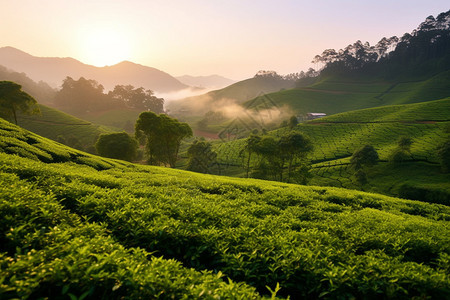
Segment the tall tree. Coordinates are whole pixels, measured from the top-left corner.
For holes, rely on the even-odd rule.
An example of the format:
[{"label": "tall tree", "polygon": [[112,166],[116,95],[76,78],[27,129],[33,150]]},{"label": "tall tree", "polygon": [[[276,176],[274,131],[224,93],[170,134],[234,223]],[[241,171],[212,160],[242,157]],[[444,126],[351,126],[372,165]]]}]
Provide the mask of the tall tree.
[{"label": "tall tree", "polygon": [[183,123],[164,114],[158,115],[152,112],[144,112],[140,114],[135,126],[135,134],[138,141],[143,135],[146,139],[146,147],[149,158],[148,163],[158,165],[169,165],[170,167],[174,167],[178,156],[179,149],[182,139],[192,136],[192,130],[187,123]]},{"label": "tall tree", "polygon": [[111,104],[103,92],[105,88],[95,80],[86,79],[80,76],[79,80],[75,80],[70,77],[67,77],[63,82],[61,90],[55,95],[55,104],[61,109],[71,113],[78,114],[106,109],[111,109]]},{"label": "tall tree", "polygon": [[35,114],[40,113],[40,110],[36,100],[28,94],[21,90],[21,85],[10,81],[0,81],[0,112],[5,116],[9,117],[13,117],[15,124],[17,124],[17,112],[19,111],[25,114]]}]

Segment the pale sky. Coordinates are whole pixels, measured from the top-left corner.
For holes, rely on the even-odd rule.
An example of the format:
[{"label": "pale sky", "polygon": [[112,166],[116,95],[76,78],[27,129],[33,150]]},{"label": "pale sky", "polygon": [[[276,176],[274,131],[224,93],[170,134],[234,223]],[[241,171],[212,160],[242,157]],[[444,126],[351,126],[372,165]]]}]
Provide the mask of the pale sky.
[{"label": "pale sky", "polygon": [[146,0],[0,0],[0,47],[11,46],[36,56],[49,57],[72,57],[85,63],[99,66],[110,65],[126,60],[160,69],[174,76],[219,74],[236,80],[251,77],[259,70],[276,70],[280,75],[308,69],[313,57],[328,48],[340,49],[357,40],[375,43],[383,37],[400,36],[415,29],[429,15],[435,16],[450,9],[449,0],[317,0],[313,1],[293,0]]}]

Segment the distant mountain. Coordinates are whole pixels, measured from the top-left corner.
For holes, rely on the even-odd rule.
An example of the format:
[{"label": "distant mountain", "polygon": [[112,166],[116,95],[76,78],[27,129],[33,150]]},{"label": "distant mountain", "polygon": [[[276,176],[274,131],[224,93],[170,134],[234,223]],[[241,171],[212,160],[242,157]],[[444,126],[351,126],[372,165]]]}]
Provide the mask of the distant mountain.
[{"label": "distant mountain", "polygon": [[219,89],[231,85],[237,81],[217,75],[201,76],[197,76],[185,75],[176,77],[179,81],[185,84],[190,86],[203,88],[210,89]]},{"label": "distant mountain", "polygon": [[12,81],[21,85],[23,90],[35,98],[40,104],[52,105],[56,92],[56,90],[43,81],[36,82],[31,79],[24,73],[20,73],[12,71],[1,65],[0,66],[0,81]]},{"label": "distant mountain", "polygon": [[95,80],[102,84],[108,90],[113,89],[116,84],[130,84],[136,87],[143,87],[160,93],[175,92],[189,87],[170,75],[160,70],[126,61],[120,63],[112,66],[98,67],[85,64],[72,58],[40,57],[36,57],[12,47],[2,47],[0,50],[0,64],[8,68],[18,72],[24,72],[32,79],[36,81],[44,81],[55,87],[60,86],[65,77],[69,76],[75,79],[82,77]]}]

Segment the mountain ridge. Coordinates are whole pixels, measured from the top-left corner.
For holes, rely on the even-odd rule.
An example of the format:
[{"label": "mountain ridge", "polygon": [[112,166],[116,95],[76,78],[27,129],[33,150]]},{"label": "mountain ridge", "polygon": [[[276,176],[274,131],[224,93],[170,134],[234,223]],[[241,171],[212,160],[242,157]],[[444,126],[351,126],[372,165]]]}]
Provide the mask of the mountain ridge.
[{"label": "mountain ridge", "polygon": [[0,65],[17,72],[24,72],[32,79],[36,81],[44,81],[55,87],[59,86],[67,76],[76,78],[83,77],[96,80],[108,90],[113,89],[115,85],[119,84],[124,85],[130,84],[137,87],[141,87],[162,93],[180,91],[189,87],[169,74],[158,69],[127,61],[124,61],[111,66],[98,67],[86,64],[70,57],[37,57],[21,50],[10,46],[0,47]]}]

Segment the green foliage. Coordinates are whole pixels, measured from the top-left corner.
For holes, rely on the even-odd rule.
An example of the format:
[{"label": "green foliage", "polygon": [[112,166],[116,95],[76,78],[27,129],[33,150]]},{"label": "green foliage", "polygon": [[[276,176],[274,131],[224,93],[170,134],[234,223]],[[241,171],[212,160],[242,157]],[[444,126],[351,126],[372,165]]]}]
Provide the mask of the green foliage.
[{"label": "green foliage", "polygon": [[146,139],[146,147],[149,158],[148,163],[156,165],[168,165],[173,168],[176,162],[181,141],[185,138],[192,136],[192,130],[187,123],[183,123],[164,114],[158,115],[152,112],[144,112],[140,114],[135,126],[135,135],[138,140],[144,136]]},{"label": "green foliage", "polygon": [[95,145],[98,154],[102,156],[106,157],[131,161],[136,157],[138,144],[137,141],[125,132],[120,133],[104,134],[100,136]]},{"label": "green foliage", "polygon": [[39,107],[35,99],[28,94],[21,90],[21,85],[8,81],[0,81],[0,115],[8,117],[12,117],[16,125],[17,123],[17,113],[20,112],[26,114],[39,114],[40,112]]},{"label": "green foliage", "polygon": [[108,95],[113,101],[125,104],[129,108],[144,110],[148,110],[152,111],[156,113],[163,113],[164,109],[163,107],[164,103],[164,99],[156,97],[152,90],[146,90],[142,87],[136,88],[130,85],[116,85],[113,91],[109,92]]},{"label": "green foliage", "polygon": [[210,143],[204,140],[195,140],[189,147],[187,150],[187,154],[189,158],[188,162],[187,169],[188,170],[201,173],[211,173],[212,167],[217,164],[217,154],[213,151]]},{"label": "green foliage", "polygon": [[154,96],[153,91],[142,88],[135,88],[130,85],[117,85],[114,89],[107,94],[104,93],[104,87],[96,81],[91,79],[86,79],[82,76],[76,81],[69,76],[63,82],[61,90],[58,91],[55,97],[55,105],[64,111],[80,116],[89,113],[107,111],[113,109],[128,109],[151,110],[159,113],[163,112],[164,99]]},{"label": "green foliage", "polygon": [[292,129],[296,127],[298,123],[297,117],[295,116],[291,116],[288,123],[289,128]]},{"label": "green foliage", "polygon": [[352,166],[355,170],[359,170],[366,166],[372,166],[376,164],[378,162],[379,158],[378,154],[374,147],[370,145],[365,145],[354,152],[350,160],[350,162]]}]

